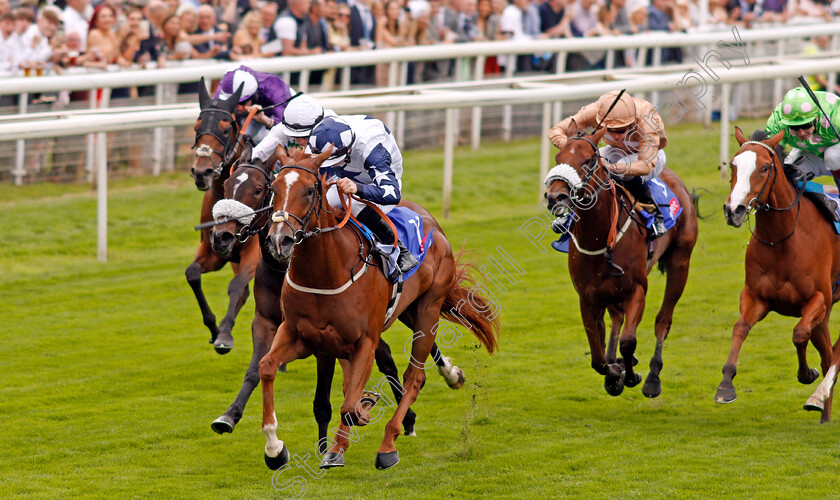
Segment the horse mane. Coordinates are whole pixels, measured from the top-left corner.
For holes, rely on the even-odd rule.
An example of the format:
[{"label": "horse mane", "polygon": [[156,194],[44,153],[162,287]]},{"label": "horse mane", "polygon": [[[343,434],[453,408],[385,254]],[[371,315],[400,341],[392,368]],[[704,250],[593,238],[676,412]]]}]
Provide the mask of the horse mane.
[{"label": "horse mane", "polygon": [[[799,182],[806,176],[796,165],[784,163],[785,156],[784,149],[781,144],[776,144],[775,151],[776,155],[778,156],[783,165],[783,171],[787,179],[793,186],[797,186]],[[756,129],[749,135],[749,140],[754,141],[766,141],[771,138],[769,133],[761,129]]]}]

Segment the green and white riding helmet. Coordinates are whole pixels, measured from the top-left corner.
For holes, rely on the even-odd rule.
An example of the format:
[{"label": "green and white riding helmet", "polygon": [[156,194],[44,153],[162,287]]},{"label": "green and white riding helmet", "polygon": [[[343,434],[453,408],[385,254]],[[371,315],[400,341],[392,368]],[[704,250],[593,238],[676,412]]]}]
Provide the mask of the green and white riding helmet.
[{"label": "green and white riding helmet", "polygon": [[803,87],[798,87],[788,91],[782,101],[781,106],[782,116],[780,122],[787,126],[796,126],[811,123],[819,117],[819,111],[816,105]]}]

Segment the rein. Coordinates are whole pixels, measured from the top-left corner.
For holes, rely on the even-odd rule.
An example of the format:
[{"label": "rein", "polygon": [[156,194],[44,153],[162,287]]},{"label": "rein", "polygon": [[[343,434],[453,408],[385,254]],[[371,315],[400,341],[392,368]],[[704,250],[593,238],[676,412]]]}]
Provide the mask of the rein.
[{"label": "rein", "polygon": [[756,213],[761,211],[776,212],[782,212],[789,211],[796,207],[797,209],[794,220],[794,226],[790,233],[781,239],[775,242],[763,239],[757,236],[751,225],[750,228],[751,235],[759,242],[768,246],[774,246],[787,240],[795,233],[798,225],[798,217],[801,210],[800,202],[805,190],[805,183],[801,182],[801,187],[797,187],[795,198],[791,205],[784,208],[777,208],[772,206],[767,203],[762,203],[758,200],[765,198],[765,193],[769,194],[775,185],[778,175],[777,161],[779,163],[779,158],[775,151],[770,146],[759,141],[747,141],[742,144],[742,146],[749,144],[758,145],[766,149],[770,153],[772,169],[772,183],[770,183],[770,175],[766,179],[759,195],[748,202],[749,207],[755,200],[754,211]]},{"label": "rein", "polygon": [[[574,234],[574,230],[569,233],[578,250],[582,253],[588,255],[600,255],[611,251],[624,235],[633,217],[628,217],[628,220],[620,230],[617,228],[620,212],[619,205],[615,188],[615,183],[608,175],[608,183],[609,189],[612,195],[610,199],[611,203],[610,229],[607,238],[607,242],[604,248],[594,251],[584,249],[578,243],[577,239]],[[593,149],[594,155],[583,167],[586,171],[582,183],[587,189],[591,189],[597,193],[589,184],[592,179],[601,157],[600,152],[596,144],[586,137],[580,135],[578,136],[570,137],[569,140],[582,140],[587,142]]]}]

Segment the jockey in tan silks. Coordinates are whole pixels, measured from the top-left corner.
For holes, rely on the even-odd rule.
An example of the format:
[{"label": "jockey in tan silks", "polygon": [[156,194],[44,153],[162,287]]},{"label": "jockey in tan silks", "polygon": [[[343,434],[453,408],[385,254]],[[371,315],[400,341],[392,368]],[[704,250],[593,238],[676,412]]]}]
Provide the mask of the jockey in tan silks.
[{"label": "jockey in tan silks", "polygon": [[663,150],[667,143],[663,121],[654,106],[646,100],[633,97],[626,93],[621,94],[621,98],[616,102],[620,91],[612,91],[603,95],[594,103],[584,106],[574,115],[563,120],[550,129],[547,136],[555,146],[562,149],[567,141],[572,120],[577,124],[578,130],[600,125],[607,128],[603,138],[607,145],[599,149],[604,161],[604,165],[640,202],[654,207],[652,213],[654,220],[650,236],[652,240],[664,234],[666,230],[662,213],[652,197],[647,181],[660,174],[665,166],[666,158]]}]

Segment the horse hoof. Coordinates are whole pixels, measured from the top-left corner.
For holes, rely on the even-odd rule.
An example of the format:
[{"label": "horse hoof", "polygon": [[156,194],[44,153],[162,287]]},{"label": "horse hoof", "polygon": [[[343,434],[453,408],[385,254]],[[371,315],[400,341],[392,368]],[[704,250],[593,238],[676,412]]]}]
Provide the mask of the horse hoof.
[{"label": "horse hoof", "polygon": [[719,387],[715,395],[715,403],[722,404],[727,404],[732,402],[736,400],[736,392],[734,387],[729,388],[727,387]]},{"label": "horse hoof", "polygon": [[343,467],[345,464],[344,458],[342,453],[331,452],[327,452],[323,457],[319,467],[322,469],[326,469],[338,467]]},{"label": "horse hoof", "polygon": [[232,433],[235,425],[235,423],[232,418],[227,415],[222,415],[211,423],[212,430],[219,434]]},{"label": "horse hoof", "polygon": [[[623,366],[624,362],[624,358],[620,357],[615,360],[615,363],[622,364]],[[638,363],[639,361],[638,359],[634,354],[633,359],[633,367],[634,367],[639,364]]]},{"label": "horse hoof", "polygon": [[290,456],[288,449],[284,446],[280,453],[275,457],[271,457],[265,454],[265,462],[269,469],[273,470],[277,470],[285,465],[289,462]]},{"label": "horse hoof", "polygon": [[278,372],[282,373],[286,373],[287,371],[287,364],[285,363],[281,363],[278,367]]},{"label": "horse hoof", "polygon": [[377,452],[375,463],[376,469],[381,470],[386,470],[391,468],[399,463],[399,456],[398,451],[394,450],[396,451],[381,453],[383,452]]},{"label": "horse hoof", "polygon": [[815,368],[811,368],[808,372],[804,377],[798,374],[797,377],[798,381],[803,384],[806,385],[813,383],[819,376],[819,371]]},{"label": "horse hoof", "polygon": [[234,346],[234,341],[232,336],[228,333],[220,333],[216,339],[213,345],[217,353],[223,355],[228,353]]},{"label": "horse hoof", "polygon": [[462,388],[465,382],[465,374],[462,369],[456,366],[453,366],[449,377],[446,377],[446,381],[449,388],[456,390]]},{"label": "horse hoof", "polygon": [[625,377],[624,384],[625,386],[631,388],[637,386],[642,381],[642,377],[639,373],[633,372],[631,377]]},{"label": "horse hoof", "polygon": [[608,394],[615,397],[619,395],[624,391],[624,386],[625,372],[621,372],[620,376],[615,379],[615,383],[611,383],[608,375],[605,379],[604,386]]},{"label": "horse hoof", "polygon": [[819,398],[812,395],[806,402],[803,407],[805,411],[815,411],[824,412],[824,405],[823,401]]},{"label": "horse hoof", "polygon": [[643,395],[649,398],[655,398],[661,394],[661,385],[659,377],[649,374],[646,380],[642,390]]}]

